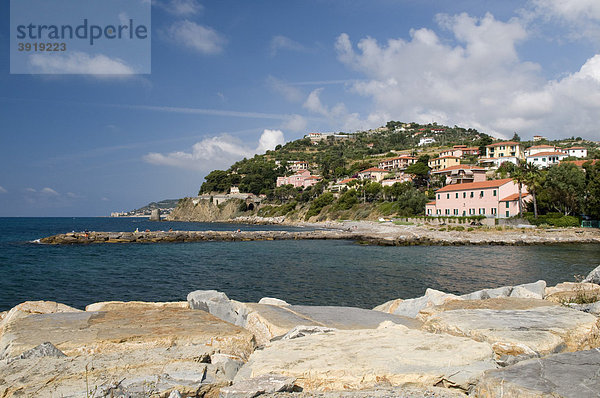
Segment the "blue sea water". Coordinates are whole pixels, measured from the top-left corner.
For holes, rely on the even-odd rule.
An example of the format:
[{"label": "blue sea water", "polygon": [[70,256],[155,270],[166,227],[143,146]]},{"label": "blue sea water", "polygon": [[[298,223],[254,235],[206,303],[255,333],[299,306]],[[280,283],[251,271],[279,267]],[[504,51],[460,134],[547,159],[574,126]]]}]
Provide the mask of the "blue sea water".
[{"label": "blue sea water", "polygon": [[51,300],[82,308],[93,302],[113,300],[169,301],[184,300],[189,292],[198,289],[216,289],[224,292],[231,298],[243,301],[256,301],[265,296],[282,298],[293,304],[324,305],[344,305],[369,308],[395,298],[410,298],[422,295],[427,287],[460,294],[484,288],[532,282],[543,278],[550,284],[574,280],[574,275],[585,275],[600,263],[600,245],[517,246],[395,247],[361,246],[349,241],[280,241],[141,244],[120,244],[53,246],[30,243],[35,239],[58,233],[87,230],[104,231],[163,230],[258,230],[273,229],[296,230],[300,228],[209,223],[153,222],[137,218],[0,218],[0,312],[27,300]]}]

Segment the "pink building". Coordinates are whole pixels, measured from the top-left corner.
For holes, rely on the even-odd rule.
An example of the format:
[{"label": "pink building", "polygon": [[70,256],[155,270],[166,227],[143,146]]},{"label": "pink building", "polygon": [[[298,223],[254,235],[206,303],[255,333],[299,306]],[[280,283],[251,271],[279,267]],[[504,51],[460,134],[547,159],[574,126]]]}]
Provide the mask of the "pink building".
[{"label": "pink building", "polygon": [[278,177],[276,184],[277,187],[290,184],[297,188],[297,187],[301,187],[306,188],[315,185],[322,178],[318,176],[312,176],[309,170],[302,170],[296,174],[290,176]]},{"label": "pink building", "polygon": [[469,165],[461,165],[463,164],[451,166],[431,173],[434,175],[445,176],[445,184],[456,184],[486,181],[486,170],[480,167]]},{"label": "pink building", "polygon": [[[505,218],[512,217],[518,215],[518,185],[510,178],[497,180],[448,185],[436,191],[436,200],[426,204],[426,215],[431,216],[466,216],[483,215],[488,217]],[[528,196],[523,186],[522,199]]]}]

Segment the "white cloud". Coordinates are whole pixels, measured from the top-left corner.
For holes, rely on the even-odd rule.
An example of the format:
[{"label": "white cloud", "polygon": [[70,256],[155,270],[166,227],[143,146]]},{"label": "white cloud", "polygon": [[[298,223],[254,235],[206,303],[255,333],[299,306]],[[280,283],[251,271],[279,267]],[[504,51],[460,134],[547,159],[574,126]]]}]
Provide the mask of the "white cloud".
[{"label": "white cloud", "polygon": [[[454,16],[441,15],[436,18],[441,27],[450,32],[451,37],[441,37],[430,29],[411,30],[411,40],[391,39],[382,45],[370,37],[358,41],[356,52],[348,35],[341,34],[336,41],[336,49],[341,62],[365,75],[366,79],[352,84],[352,90],[361,95],[371,98],[375,109],[367,119],[385,117],[405,121],[432,122],[473,127],[492,134],[509,135],[515,130],[525,136],[541,133],[547,136],[573,135],[570,129],[577,129],[576,135],[596,135],[594,120],[600,111],[600,83],[597,78],[600,68],[600,62],[596,57],[589,59],[580,71],[557,81],[549,81],[542,77],[540,65],[520,60],[515,46],[528,38],[528,33],[518,20],[498,21],[490,13],[479,19],[462,14]],[[307,109],[325,115],[332,114],[333,109],[328,109],[319,99],[320,90],[314,90],[304,105]]]},{"label": "white cloud", "polygon": [[279,79],[272,76],[267,76],[267,84],[270,89],[282,95],[287,101],[294,102],[299,102],[303,100],[304,95],[301,90]]},{"label": "white cloud", "polygon": [[291,115],[288,120],[287,120],[282,124],[282,128],[286,130],[289,130],[294,132],[298,132],[306,130],[307,124],[307,120],[303,117],[300,115],[294,114],[296,115]]},{"label": "white cloud", "polygon": [[171,14],[178,16],[190,16],[198,14],[202,11],[204,7],[196,0],[172,0],[168,2],[161,2],[159,3],[161,7]]},{"label": "white cloud", "polygon": [[4,187],[0,186],[0,193],[6,193],[8,192]]},{"label": "white cloud", "polygon": [[58,196],[59,194],[58,192],[53,189],[48,187],[44,187],[44,188],[40,190],[40,193],[47,195]]},{"label": "white cloud", "polygon": [[568,36],[572,39],[587,38],[591,40],[596,44],[600,37],[600,1],[596,0],[530,0],[529,4],[522,12],[525,18],[531,20],[539,20],[551,23],[550,29],[556,31],[556,23],[567,28],[568,32]]},{"label": "white cloud", "polygon": [[306,51],[306,48],[301,44],[285,36],[281,35],[277,35],[272,38],[270,42],[270,53],[272,57],[276,56],[279,51],[282,50],[299,51],[301,52]]},{"label": "white cloud", "polygon": [[27,192],[33,193],[37,192],[34,188],[29,187],[24,190]]},{"label": "white cloud", "polygon": [[64,55],[40,53],[30,55],[29,62],[33,73],[54,74],[79,74],[102,75],[130,75],[136,73],[135,70],[124,61],[118,58],[111,58],[102,54],[92,56],[86,53],[75,51]]},{"label": "white cloud", "polygon": [[284,137],[282,131],[265,129],[260,137],[256,149],[250,148],[235,138],[227,134],[223,134],[219,136],[207,138],[193,145],[190,152],[180,151],[172,152],[167,154],[155,153],[150,153],[144,156],[144,160],[149,163],[159,165],[164,165],[187,169],[205,171],[211,169],[226,167],[232,163],[245,157],[250,157],[258,153],[263,153],[267,150],[274,149],[276,145],[285,143]]},{"label": "white cloud", "polygon": [[226,43],[226,39],[218,32],[211,28],[197,24],[188,20],[174,22],[168,30],[167,34],[170,39],[186,47],[203,54],[217,54],[222,52],[223,48]]}]

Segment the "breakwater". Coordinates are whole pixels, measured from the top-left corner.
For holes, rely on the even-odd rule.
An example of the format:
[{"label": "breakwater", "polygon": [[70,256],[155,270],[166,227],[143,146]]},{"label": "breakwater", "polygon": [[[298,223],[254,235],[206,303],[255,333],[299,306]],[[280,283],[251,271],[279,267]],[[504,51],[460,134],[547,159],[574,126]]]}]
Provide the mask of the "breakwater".
[{"label": "breakwater", "polygon": [[129,243],[158,243],[181,242],[224,241],[238,242],[243,241],[296,240],[350,240],[365,244],[389,246],[436,245],[535,245],[578,243],[600,243],[600,235],[596,233],[587,233],[583,231],[562,230],[542,231],[493,231],[480,230],[468,232],[458,231],[441,231],[423,228],[370,229],[362,228],[350,228],[346,229],[327,229],[307,231],[194,231],[156,231],[134,232],[74,232],[54,235],[40,239],[38,243],[59,245],[72,244]]}]

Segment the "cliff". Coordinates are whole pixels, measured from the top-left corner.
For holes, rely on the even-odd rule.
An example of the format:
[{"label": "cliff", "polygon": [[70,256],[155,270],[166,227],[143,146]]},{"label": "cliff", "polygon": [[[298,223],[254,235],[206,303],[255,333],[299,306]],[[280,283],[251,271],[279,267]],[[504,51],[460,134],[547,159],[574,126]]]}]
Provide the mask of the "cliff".
[{"label": "cliff", "polygon": [[169,221],[187,221],[210,222],[227,222],[236,217],[251,214],[245,210],[245,205],[244,201],[237,199],[232,199],[218,205],[208,200],[203,200],[196,198],[185,198],[180,200],[177,206],[166,219]]}]

